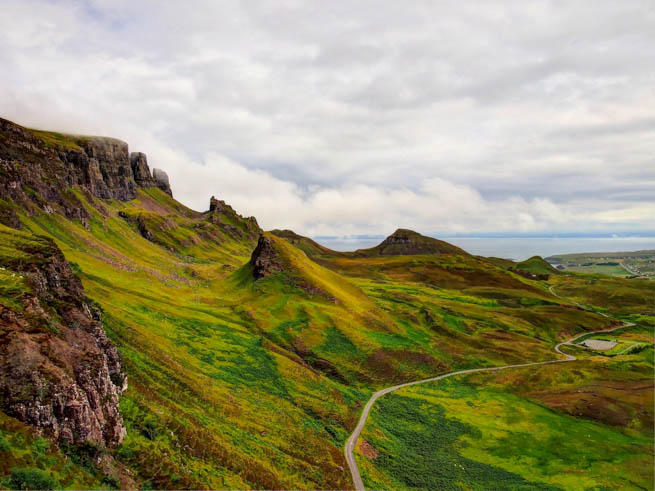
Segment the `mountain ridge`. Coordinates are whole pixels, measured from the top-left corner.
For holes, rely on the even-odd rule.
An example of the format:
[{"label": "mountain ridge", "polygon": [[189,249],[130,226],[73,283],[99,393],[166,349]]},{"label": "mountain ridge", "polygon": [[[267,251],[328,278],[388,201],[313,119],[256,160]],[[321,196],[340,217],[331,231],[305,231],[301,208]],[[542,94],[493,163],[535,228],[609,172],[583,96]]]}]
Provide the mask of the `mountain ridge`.
[{"label": "mountain ridge", "polygon": [[[126,431],[122,441],[89,439],[83,431],[70,443],[56,439],[47,425],[38,426],[14,412],[0,416],[0,488],[14,468],[37,466],[22,449],[23,436],[15,431],[20,420],[32,425],[53,446],[48,455],[68,464],[52,468],[38,460],[59,488],[264,489],[352,489],[342,448],[370,394],[393,383],[408,382],[459,369],[549,359],[554,343],[571,335],[606,327],[613,321],[600,314],[573,307],[553,294],[545,280],[520,275],[441,241],[402,228],[361,255],[333,251],[288,230],[264,232],[253,217],[244,217],[223,201],[212,196],[207,211],[193,211],[153,184],[140,153],[129,153],[116,142],[117,159],[101,168],[97,153],[83,151],[84,138],[43,132],[40,139],[18,125],[6,124],[0,134],[0,211],[22,231],[1,227],[0,258],[0,335],[20,332],[10,317],[25,319],[19,335],[37,336],[40,354],[54,343],[75,354],[57,362],[73,374],[107,373],[75,350],[75,337],[94,331],[97,341],[104,335],[117,352],[121,373],[130,378],[129,386],[120,396],[98,391],[107,411],[117,410]],[[39,295],[41,282],[25,283],[26,263],[37,277],[47,277],[52,261],[41,260],[40,246],[26,252],[15,240],[43,242],[61,261],[58,275],[84,287],[74,296]],[[589,392],[584,377],[571,381],[570,397],[561,407],[544,397],[554,412],[594,414],[586,405]],[[584,303],[583,292],[590,291],[609,306],[603,281],[591,286],[559,274],[556,287]],[[634,316],[644,309],[639,299],[641,283],[621,284],[621,313]],[[29,402],[43,406],[36,384],[27,379],[22,385]],[[117,393],[124,386],[115,369],[108,379],[103,376],[97,385],[111,382]],[[94,158],[104,183],[90,180],[86,170]],[[630,400],[620,414],[638,414],[644,429],[649,423]],[[35,296],[48,317],[24,315],[33,308]],[[55,291],[67,282],[52,282],[49,289]],[[0,349],[0,367],[6,366],[6,355]],[[82,399],[97,400],[90,389]],[[66,429],[65,415],[56,423]],[[11,378],[0,376],[0,385]]]}]

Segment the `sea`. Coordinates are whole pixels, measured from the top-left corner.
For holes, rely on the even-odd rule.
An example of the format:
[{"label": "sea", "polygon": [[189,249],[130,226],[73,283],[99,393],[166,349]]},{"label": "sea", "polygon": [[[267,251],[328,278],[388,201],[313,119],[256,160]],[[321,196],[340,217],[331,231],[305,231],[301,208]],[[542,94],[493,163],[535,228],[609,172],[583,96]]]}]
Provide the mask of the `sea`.
[{"label": "sea", "polygon": [[[552,255],[574,253],[611,252],[620,252],[646,250],[655,250],[655,236],[635,237],[625,236],[605,237],[472,237],[437,237],[461,248],[474,255],[498,257],[520,261],[536,255],[547,257]],[[372,247],[380,243],[384,237],[317,237],[313,239],[328,248],[340,251],[350,251]]]}]

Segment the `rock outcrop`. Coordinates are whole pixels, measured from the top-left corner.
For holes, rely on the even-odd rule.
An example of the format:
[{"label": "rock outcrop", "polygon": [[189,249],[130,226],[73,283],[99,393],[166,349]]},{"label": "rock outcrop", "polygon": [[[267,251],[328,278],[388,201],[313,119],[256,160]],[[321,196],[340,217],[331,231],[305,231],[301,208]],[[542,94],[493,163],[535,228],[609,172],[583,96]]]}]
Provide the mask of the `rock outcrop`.
[{"label": "rock outcrop", "polygon": [[172,196],[172,191],[170,187],[169,180],[168,176],[166,172],[157,168],[153,168],[153,176],[156,186],[163,191]]},{"label": "rock outcrop", "polygon": [[280,272],[284,270],[281,259],[278,252],[275,247],[272,239],[263,234],[259,238],[258,243],[251,256],[250,263],[252,267],[254,280],[257,280],[271,275],[276,272]]},{"label": "rock outcrop", "polygon": [[127,143],[111,138],[92,137],[94,138],[79,138],[74,141],[82,148],[88,162],[87,166],[89,178],[88,184],[93,188],[92,193],[101,198],[127,201],[136,198],[136,185],[130,163]]},{"label": "rock outcrop", "polygon": [[210,203],[209,212],[219,211],[223,211],[219,208],[221,208],[221,202],[224,206],[225,203],[216,199],[213,195],[210,199]]},{"label": "rock outcrop", "polygon": [[[113,138],[76,136],[30,130],[0,118],[0,200],[9,200],[35,214],[42,211],[59,213],[70,219],[84,220],[90,216],[70,188],[79,187],[99,198],[126,201],[136,198],[138,187],[158,187],[172,195],[166,174],[158,169],[156,177],[151,177],[145,155],[138,152],[130,156],[127,143]],[[0,223],[14,227],[21,226],[10,206],[0,206]]]},{"label": "rock outcrop", "polygon": [[122,372],[117,351],[107,337],[100,321],[100,312],[88,307],[80,280],[74,275],[59,249],[51,239],[0,228],[0,239],[19,253],[12,259],[4,255],[0,267],[24,281],[25,291],[13,306],[5,301],[0,307],[0,407],[7,414],[49,433],[58,440],[76,444],[87,442],[102,446],[115,446],[123,440],[125,431],[118,403],[118,396],[127,386],[126,376]]},{"label": "rock outcrop", "polygon": [[244,238],[250,240],[255,240],[262,232],[254,216],[244,217],[239,214],[228,204],[222,200],[218,200],[213,195],[210,199],[210,206],[205,215],[210,222],[221,227],[226,232],[236,238]]},{"label": "rock outcrop", "polygon": [[155,187],[157,184],[148,167],[146,154],[139,152],[132,152],[130,155],[130,162],[133,175],[137,186],[144,188],[148,188]]},{"label": "rock outcrop", "polygon": [[[38,138],[25,129],[4,119],[0,119],[0,195],[1,205],[0,222],[14,228],[20,228],[20,223],[13,208],[9,203],[13,202],[28,213],[36,213],[56,211],[70,219],[85,219],[89,216],[79,200],[74,194],[66,192],[66,189],[88,179],[84,168],[60,160],[58,152],[47,146]],[[77,155],[83,155],[80,149]]]}]

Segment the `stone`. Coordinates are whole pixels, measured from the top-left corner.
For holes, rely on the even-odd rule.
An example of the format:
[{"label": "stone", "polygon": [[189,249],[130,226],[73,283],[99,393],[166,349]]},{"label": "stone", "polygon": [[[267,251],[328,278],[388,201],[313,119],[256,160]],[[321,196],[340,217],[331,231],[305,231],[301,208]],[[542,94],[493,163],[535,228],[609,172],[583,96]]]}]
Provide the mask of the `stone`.
[{"label": "stone", "polygon": [[30,261],[5,261],[2,266],[25,276],[32,292],[23,296],[23,310],[0,305],[0,409],[9,415],[50,434],[57,440],[75,444],[86,443],[109,447],[120,445],[126,433],[117,398],[127,387],[127,377],[123,374],[117,350],[108,338],[99,320],[94,317],[85,301],[85,294],[80,280],[73,273],[58,247],[51,239],[39,238],[40,246],[17,246],[21,251],[30,256]]},{"label": "stone", "polygon": [[168,176],[166,172],[157,168],[153,168],[153,177],[156,183],[156,186],[171,196],[172,196],[172,192],[170,187],[169,180]]},{"label": "stone", "polygon": [[130,162],[135,182],[140,188],[147,188],[156,187],[156,182],[150,171],[148,166],[146,154],[139,152],[132,152],[130,155]]},{"label": "stone", "polygon": [[253,269],[253,275],[256,280],[269,276],[274,273],[284,270],[281,260],[272,239],[263,234],[258,238],[258,243],[251,256],[250,263]]},{"label": "stone", "polygon": [[136,197],[136,186],[128,152],[128,145],[123,141],[111,138],[93,137],[91,138],[80,138],[77,142],[84,150],[88,158],[88,165],[90,180],[94,188],[99,189],[100,197],[107,199],[115,199],[128,202]]},{"label": "stone", "polygon": [[[29,209],[34,205],[41,209],[63,215],[72,220],[87,219],[91,217],[73,193],[67,192],[68,188],[78,187],[98,198],[128,201],[136,198],[137,189],[157,186],[172,196],[165,171],[159,171],[159,178],[150,174],[145,154],[137,152],[129,154],[127,143],[113,138],[60,135],[67,143],[59,146],[46,143],[33,132],[0,117],[0,200],[10,200],[22,207]],[[15,213],[7,209],[0,209],[0,222],[16,228],[17,224]],[[26,188],[32,192],[26,193]]]}]

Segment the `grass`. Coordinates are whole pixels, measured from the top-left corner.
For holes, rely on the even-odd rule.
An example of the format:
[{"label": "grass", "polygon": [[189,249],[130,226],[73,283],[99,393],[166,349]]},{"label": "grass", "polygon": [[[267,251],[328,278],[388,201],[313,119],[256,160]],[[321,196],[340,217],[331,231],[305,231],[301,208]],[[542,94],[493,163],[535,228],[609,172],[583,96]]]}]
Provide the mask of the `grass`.
[{"label": "grass", "polygon": [[[52,237],[81,278],[89,300],[102,310],[103,326],[119,350],[130,383],[120,401],[128,432],[125,443],[110,452],[117,463],[129,469],[140,486],[155,488],[348,488],[352,485],[341,450],[356,422],[362,405],[375,390],[394,383],[429,377],[459,368],[486,366],[552,358],[552,344],[573,334],[608,327],[612,322],[603,316],[571,308],[548,292],[546,283],[529,280],[479,258],[451,254],[355,258],[311,249],[307,243],[304,251],[278,236],[271,237],[286,269],[255,283],[248,262],[257,239],[252,223],[228,209],[214,216],[191,211],[158,189],[141,190],[133,202],[99,201],[73,189],[91,216],[87,227],[57,215],[23,215],[24,233],[0,227],[0,303],[17,310],[29,288],[11,268],[30,257],[20,251],[27,247],[47,247],[49,242],[38,235]],[[472,469],[471,481],[529,486],[536,481],[496,465],[452,453],[442,456]],[[580,278],[558,278],[556,288],[605,310],[616,308],[608,292],[615,284],[599,278],[595,297]],[[623,315],[642,315],[646,285],[618,283],[618,290],[633,297]],[[454,443],[479,431],[469,424],[455,422],[447,428]],[[101,476],[85,477],[83,466],[73,463],[79,476],[59,483],[78,482],[80,487],[93,487]],[[624,366],[626,356],[612,359],[626,384],[636,376],[632,365]],[[407,409],[414,424],[424,417],[401,401],[395,411],[400,415]],[[3,471],[2,479],[9,478],[12,469],[33,465],[19,462]],[[629,413],[639,400],[637,396],[621,413]],[[643,422],[629,427],[638,434],[647,424]],[[631,356],[643,363],[648,350]],[[145,239],[140,224],[153,234]],[[393,483],[403,483],[398,469]]]},{"label": "grass", "polygon": [[102,476],[96,474],[93,470],[77,464],[68,457],[62,450],[58,448],[48,439],[38,435],[33,430],[17,420],[0,412],[0,487],[8,489],[99,489],[108,487],[102,481]]},{"label": "grass", "polygon": [[362,437],[381,453],[374,459],[368,459],[359,453],[357,457],[367,488],[478,489],[595,489],[602,488],[639,489],[652,487],[652,439],[642,436],[630,436],[604,425],[559,414],[529,400],[497,389],[459,379],[449,379],[436,383],[408,388],[382,398],[375,406]]},{"label": "grass", "polygon": [[511,267],[513,269],[530,273],[535,274],[556,274],[559,272],[554,268],[549,263],[539,256],[534,256],[528,259],[517,263]]}]

